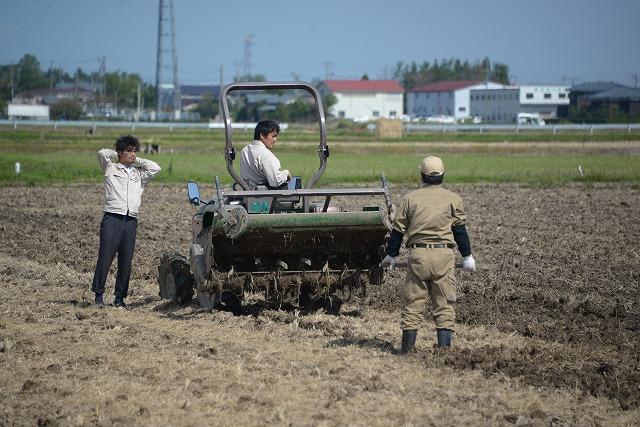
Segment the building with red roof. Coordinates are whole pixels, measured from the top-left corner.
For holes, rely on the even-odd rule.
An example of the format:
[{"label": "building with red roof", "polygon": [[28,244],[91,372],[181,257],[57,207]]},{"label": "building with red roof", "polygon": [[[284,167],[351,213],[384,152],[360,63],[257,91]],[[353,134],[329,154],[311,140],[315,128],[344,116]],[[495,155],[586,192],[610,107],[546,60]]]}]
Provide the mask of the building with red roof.
[{"label": "building with red roof", "polygon": [[396,80],[325,80],[319,84],[318,89],[322,95],[333,94],[337,100],[336,104],[331,107],[329,113],[338,118],[345,118],[360,121],[376,120],[380,118],[400,118],[403,112],[403,99],[404,89]]}]

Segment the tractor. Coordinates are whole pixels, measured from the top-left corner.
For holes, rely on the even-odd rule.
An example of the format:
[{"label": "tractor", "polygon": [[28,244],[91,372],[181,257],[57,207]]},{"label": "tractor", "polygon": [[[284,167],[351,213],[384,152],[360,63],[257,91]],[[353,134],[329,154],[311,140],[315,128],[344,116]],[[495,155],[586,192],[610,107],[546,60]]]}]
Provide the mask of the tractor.
[{"label": "tractor", "polygon": [[[187,183],[188,201],[196,209],[191,221],[192,241],[188,257],[177,254],[163,254],[159,267],[160,297],[182,304],[190,302],[195,294],[198,304],[206,310],[225,309],[237,310],[254,298],[277,306],[310,307],[341,301],[353,295],[366,293],[367,285],[380,285],[384,280],[385,271],[379,266],[391,225],[393,207],[384,174],[379,188],[315,188],[326,168],[330,153],[327,143],[325,116],[319,92],[311,85],[301,82],[246,82],[229,84],[222,89],[220,100],[225,129],[225,156],[228,173],[234,181],[232,189],[222,189],[219,178],[215,177],[215,195],[208,199],[202,199],[197,183]],[[234,91],[278,91],[282,90],[303,90],[313,97],[319,121],[318,169],[305,184],[300,177],[294,177],[282,187],[273,189],[262,186],[252,187],[234,170],[233,163],[236,157],[228,97]],[[349,206],[360,200],[358,210],[339,210],[332,202],[340,198],[350,198]]]}]

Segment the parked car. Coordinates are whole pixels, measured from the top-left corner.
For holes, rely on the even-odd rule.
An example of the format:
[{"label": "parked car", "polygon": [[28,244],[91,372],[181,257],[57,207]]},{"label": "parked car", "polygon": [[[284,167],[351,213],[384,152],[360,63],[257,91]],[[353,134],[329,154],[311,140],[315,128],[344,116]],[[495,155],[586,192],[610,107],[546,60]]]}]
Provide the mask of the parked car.
[{"label": "parked car", "polygon": [[516,117],[516,124],[526,124],[544,126],[546,123],[540,116],[538,113],[518,113]]},{"label": "parked car", "polygon": [[455,117],[446,115],[437,115],[433,116],[430,116],[426,118],[427,123],[446,124],[455,124],[456,122]]}]

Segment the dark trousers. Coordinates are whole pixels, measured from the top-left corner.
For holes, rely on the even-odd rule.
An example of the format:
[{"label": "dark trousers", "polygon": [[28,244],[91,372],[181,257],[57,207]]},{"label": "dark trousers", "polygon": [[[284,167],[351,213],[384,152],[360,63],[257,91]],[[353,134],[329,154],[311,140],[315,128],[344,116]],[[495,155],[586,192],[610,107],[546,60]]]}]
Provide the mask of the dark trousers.
[{"label": "dark trousers", "polygon": [[110,213],[105,213],[101,222],[100,231],[100,244],[97,262],[93,280],[92,289],[94,293],[100,294],[104,293],[106,280],[114,257],[117,252],[118,256],[118,264],[115,287],[115,297],[125,298],[128,293],[129,282],[131,270],[131,265],[134,251],[137,227],[137,219],[129,216]]}]

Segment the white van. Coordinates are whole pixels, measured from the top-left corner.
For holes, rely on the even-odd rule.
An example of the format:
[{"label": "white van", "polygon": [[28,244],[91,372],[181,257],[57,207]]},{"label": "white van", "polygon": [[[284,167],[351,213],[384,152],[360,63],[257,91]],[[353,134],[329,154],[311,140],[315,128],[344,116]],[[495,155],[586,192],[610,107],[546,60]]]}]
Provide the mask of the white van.
[{"label": "white van", "polygon": [[543,120],[538,113],[518,113],[516,117],[516,124],[527,124],[543,126],[547,123]]}]

